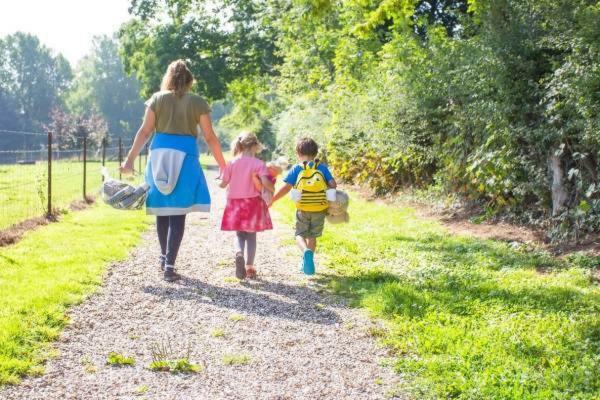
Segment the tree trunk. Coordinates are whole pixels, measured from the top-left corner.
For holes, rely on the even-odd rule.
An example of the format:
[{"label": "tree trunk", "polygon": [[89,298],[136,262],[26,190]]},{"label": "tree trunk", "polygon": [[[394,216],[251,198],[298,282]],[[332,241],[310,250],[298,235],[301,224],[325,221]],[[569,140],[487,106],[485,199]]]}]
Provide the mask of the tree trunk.
[{"label": "tree trunk", "polygon": [[559,156],[552,154],[550,157],[550,167],[552,171],[553,175],[552,190],[552,216],[558,215],[564,206],[568,196],[563,184],[564,176],[564,172],[561,161]]}]

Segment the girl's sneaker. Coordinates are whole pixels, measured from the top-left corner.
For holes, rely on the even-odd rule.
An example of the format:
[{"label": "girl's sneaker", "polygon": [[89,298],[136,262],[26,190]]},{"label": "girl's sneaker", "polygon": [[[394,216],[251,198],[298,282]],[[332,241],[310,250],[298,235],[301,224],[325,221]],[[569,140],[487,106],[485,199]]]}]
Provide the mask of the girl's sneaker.
[{"label": "girl's sneaker", "polygon": [[236,256],[235,260],[236,272],[236,277],[241,280],[246,278],[246,274],[245,261],[243,255],[239,252]]},{"label": "girl's sneaker", "polygon": [[315,275],[314,252],[308,249],[304,251],[303,260],[303,270],[304,274],[309,275]]}]

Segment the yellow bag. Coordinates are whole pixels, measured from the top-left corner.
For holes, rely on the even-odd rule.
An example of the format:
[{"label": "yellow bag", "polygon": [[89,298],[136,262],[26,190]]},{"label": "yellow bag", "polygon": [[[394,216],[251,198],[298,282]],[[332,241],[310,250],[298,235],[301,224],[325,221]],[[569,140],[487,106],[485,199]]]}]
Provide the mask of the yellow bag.
[{"label": "yellow bag", "polygon": [[328,202],[326,198],[327,183],[322,172],[318,170],[319,160],[316,160],[312,163],[304,162],[302,170],[298,177],[294,188],[301,192],[301,198],[296,204],[298,210],[312,212],[317,212],[326,210],[328,207]]}]

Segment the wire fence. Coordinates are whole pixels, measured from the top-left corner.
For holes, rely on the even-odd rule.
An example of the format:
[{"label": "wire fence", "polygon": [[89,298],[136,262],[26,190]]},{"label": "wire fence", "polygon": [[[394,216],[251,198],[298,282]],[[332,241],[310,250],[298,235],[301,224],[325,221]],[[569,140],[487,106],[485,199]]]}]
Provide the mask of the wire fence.
[{"label": "wire fence", "polygon": [[[99,194],[102,181],[101,169],[104,165],[113,177],[122,178],[118,168],[132,144],[132,139],[115,138],[95,143],[84,136],[77,138],[76,143],[64,143],[50,132],[45,133],[7,130],[0,129],[0,230],[6,229],[13,225],[33,218],[56,214],[78,200],[88,201]],[[147,146],[136,161],[136,170],[141,171],[147,162],[148,152]]]}]

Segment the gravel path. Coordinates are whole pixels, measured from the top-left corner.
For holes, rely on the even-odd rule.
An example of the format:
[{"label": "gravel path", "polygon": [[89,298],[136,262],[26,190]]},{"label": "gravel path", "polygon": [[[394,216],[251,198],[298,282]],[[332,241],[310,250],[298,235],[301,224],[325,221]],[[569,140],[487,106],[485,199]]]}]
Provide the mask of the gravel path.
[{"label": "gravel path", "polygon": [[[0,390],[0,399],[345,399],[375,399],[392,397],[399,378],[390,368],[380,366],[386,358],[385,350],[377,346],[368,332],[375,324],[358,311],[345,307],[340,300],[323,294],[317,283],[299,274],[295,249],[283,240],[290,238],[291,230],[286,225],[259,235],[258,280],[239,283],[235,280],[232,256],[233,235],[218,230],[224,197],[223,192],[212,188],[215,208],[208,218],[195,214],[190,217],[177,265],[184,279],[172,284],[163,282],[157,266],[158,247],[153,229],[145,234],[143,244],[135,250],[128,261],[112,266],[100,291],[70,311],[71,322],[56,345],[60,356],[48,362],[44,376],[25,379],[21,385]],[[189,356],[190,361],[201,366],[203,370],[196,374],[177,374],[149,371],[154,345],[169,343],[172,359]],[[110,351],[133,357],[136,366],[113,367],[105,363]],[[228,357],[235,360],[229,366],[223,359]]]}]

